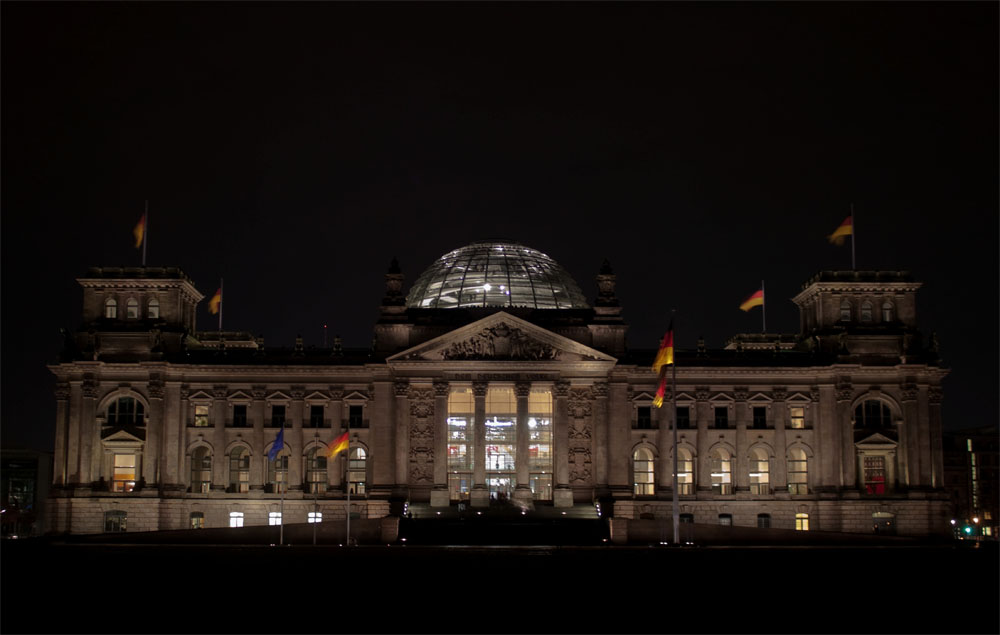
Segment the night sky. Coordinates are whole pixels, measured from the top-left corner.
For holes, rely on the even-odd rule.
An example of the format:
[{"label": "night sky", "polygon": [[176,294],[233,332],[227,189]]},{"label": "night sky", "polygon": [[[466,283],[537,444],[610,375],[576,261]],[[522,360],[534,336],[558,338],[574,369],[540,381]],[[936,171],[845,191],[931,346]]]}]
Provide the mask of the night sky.
[{"label": "night sky", "polygon": [[[998,375],[998,3],[427,4],[2,3],[2,442],[51,450],[54,426],[53,378],[46,367],[61,349],[59,327],[79,327],[82,293],[75,280],[90,266],[139,265],[131,231],[149,200],[148,265],[181,267],[208,296],[225,277],[224,328],[264,334],[268,346],[291,346],[300,332],[307,346],[322,344],[324,322],[352,348],[369,346],[388,264],[397,256],[409,286],[436,257],[474,240],[503,237],[547,252],[573,275],[591,301],[597,292],[594,277],[606,257],[615,270],[632,348],[654,348],[675,308],[678,347],[693,347],[700,334],[715,348],[735,333],[760,331],[761,311],[739,312],[738,304],[766,280],[768,331],[795,332],[799,314],[789,299],[820,269],[850,268],[850,243],[836,248],[825,239],[855,207],[858,269],[909,270],[922,283],[918,319],[925,333],[937,332],[945,365],[945,428],[996,424]],[[203,301],[198,327],[216,328]]]}]

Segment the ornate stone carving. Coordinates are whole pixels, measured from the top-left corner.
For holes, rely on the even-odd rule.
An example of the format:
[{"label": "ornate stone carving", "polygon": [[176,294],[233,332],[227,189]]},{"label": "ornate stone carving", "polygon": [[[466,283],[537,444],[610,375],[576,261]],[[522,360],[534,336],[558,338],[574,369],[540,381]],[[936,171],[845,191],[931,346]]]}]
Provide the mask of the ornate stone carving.
[{"label": "ornate stone carving", "polygon": [[484,329],[467,340],[454,343],[441,353],[443,359],[452,360],[500,359],[529,360],[553,360],[558,358],[558,352],[554,347],[535,340],[518,328],[500,322],[494,326]]},{"label": "ornate stone carving", "polygon": [[293,399],[302,399],[305,395],[305,386],[293,385],[290,390],[290,394]]},{"label": "ornate stone carving", "polygon": [[930,386],[928,389],[928,399],[931,404],[940,404],[943,398],[943,394],[941,386]]},{"label": "ornate stone carving", "polygon": [[574,417],[589,417],[592,413],[592,394],[590,388],[571,388],[569,394],[568,407],[570,415]]},{"label": "ornate stone carving", "polygon": [[228,391],[227,386],[223,385],[217,385],[213,386],[212,393],[214,398],[219,399],[224,399],[228,396]]},{"label": "ornate stone carving", "polygon": [[570,383],[567,381],[557,381],[554,386],[554,396],[557,398],[563,398],[568,397],[570,389]]},{"label": "ornate stone carving", "polygon": [[771,391],[772,399],[775,401],[782,401],[786,400],[787,396],[787,387],[781,386],[774,386]]},{"label": "ornate stone carving", "polygon": [[477,381],[472,383],[472,388],[474,397],[485,397],[486,393],[488,389],[488,382]]},{"label": "ornate stone carving", "polygon": [[164,382],[159,379],[151,379],[148,383],[148,393],[150,398],[157,399],[164,399]]},{"label": "ornate stone carving", "polygon": [[918,389],[916,383],[905,383],[900,386],[901,401],[916,401],[918,394]]},{"label": "ornate stone carving", "polygon": [[342,386],[330,386],[328,391],[331,400],[335,401],[339,401],[343,399],[344,395],[344,390]]},{"label": "ornate stone carving", "polygon": [[592,393],[594,398],[607,398],[609,389],[607,382],[596,382],[592,387]]},{"label": "ornate stone carving", "polygon": [[[433,474],[434,452],[433,448],[434,434],[433,426],[425,417],[411,423],[409,430],[409,479],[411,483],[433,482]],[[426,394],[418,398],[420,404],[432,403],[432,389],[421,391]],[[429,412],[433,412],[432,405]],[[411,414],[413,409],[411,403]]]},{"label": "ornate stone carving", "polygon": [[98,398],[99,380],[92,374],[86,374],[82,384],[82,393],[85,398]]},{"label": "ornate stone carving", "polygon": [[266,386],[260,385],[256,385],[251,388],[251,393],[254,399],[259,400],[265,399],[266,395]]},{"label": "ornate stone carving", "polygon": [[853,387],[848,378],[841,378],[836,385],[836,397],[838,401],[850,401],[853,397]]},{"label": "ornate stone carving", "polygon": [[818,386],[811,386],[809,390],[810,394],[810,398],[814,403],[818,403],[820,399],[820,391]]},{"label": "ornate stone carving", "polygon": [[570,422],[568,429],[568,438],[571,440],[584,440],[589,441],[592,437],[591,427],[586,424],[578,424],[574,422]]},{"label": "ornate stone carving", "polygon": [[450,393],[450,386],[449,382],[445,381],[435,381],[433,384],[433,388],[435,397],[448,397]]},{"label": "ornate stone carving", "polygon": [[737,401],[745,401],[749,399],[749,392],[748,387],[740,386],[734,388],[734,399]]},{"label": "ornate stone carving", "polygon": [[434,412],[434,389],[411,389],[408,394],[410,405],[410,412],[413,417],[424,418],[432,416]]},{"label": "ornate stone carving", "polygon": [[526,398],[530,395],[531,387],[531,382],[516,382],[514,388],[515,396],[519,398]]},{"label": "ornate stone carving", "polygon": [[56,399],[61,400],[67,399],[70,394],[70,386],[68,382],[58,382],[55,387],[55,391],[54,391]]},{"label": "ornate stone carving", "polygon": [[180,395],[181,399],[187,399],[190,394],[190,386],[187,384],[182,384],[180,387]]},{"label": "ornate stone carving", "polygon": [[697,401],[709,401],[711,394],[708,386],[697,386],[695,389],[695,396]]},{"label": "ornate stone carving", "polygon": [[410,390],[409,381],[396,381],[393,385],[394,389],[394,393],[396,397],[404,397],[408,396]]},{"label": "ornate stone carving", "polygon": [[592,454],[590,449],[586,447],[571,447],[569,450],[569,479],[571,483],[582,484],[590,484],[592,477],[591,467],[592,463]]}]

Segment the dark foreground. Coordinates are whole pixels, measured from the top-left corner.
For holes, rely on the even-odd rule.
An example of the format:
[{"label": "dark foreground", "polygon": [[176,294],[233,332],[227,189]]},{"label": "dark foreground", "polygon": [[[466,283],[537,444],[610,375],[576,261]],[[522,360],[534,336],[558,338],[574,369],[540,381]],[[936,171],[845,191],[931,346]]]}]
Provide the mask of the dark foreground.
[{"label": "dark foreground", "polygon": [[26,541],[5,541],[2,548],[2,633],[317,633],[383,632],[500,633],[580,632],[633,633],[998,633],[998,557],[996,544],[919,547],[794,548],[510,547],[337,547],[61,545]]}]

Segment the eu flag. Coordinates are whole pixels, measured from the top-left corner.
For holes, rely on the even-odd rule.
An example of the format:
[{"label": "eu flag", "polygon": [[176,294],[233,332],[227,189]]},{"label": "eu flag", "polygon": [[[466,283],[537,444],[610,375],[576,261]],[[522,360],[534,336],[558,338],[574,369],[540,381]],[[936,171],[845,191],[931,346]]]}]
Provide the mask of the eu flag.
[{"label": "eu flag", "polygon": [[273,461],[276,459],[279,453],[283,448],[284,445],[283,438],[284,427],[279,432],[275,440],[271,449],[268,454],[268,460]]}]

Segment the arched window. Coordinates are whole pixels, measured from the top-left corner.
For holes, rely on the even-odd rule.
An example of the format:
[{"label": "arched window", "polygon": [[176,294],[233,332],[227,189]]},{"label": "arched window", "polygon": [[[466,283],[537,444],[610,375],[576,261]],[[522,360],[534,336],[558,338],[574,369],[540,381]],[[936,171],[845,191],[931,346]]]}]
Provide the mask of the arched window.
[{"label": "arched window", "polygon": [[808,476],[807,457],[804,451],[799,448],[793,448],[789,450],[788,469],[788,489],[790,494],[808,494]]},{"label": "arched window", "polygon": [[849,322],[851,319],[851,305],[846,299],[841,303],[840,312],[840,320],[842,321]]},{"label": "arched window", "polygon": [[120,510],[109,510],[104,513],[104,532],[125,532],[127,525],[127,512]]},{"label": "arched window", "polygon": [[727,495],[732,494],[732,464],[731,455],[724,449],[718,448],[711,453],[711,473],[712,489],[713,493]]},{"label": "arched window", "polygon": [[761,448],[755,448],[751,450],[749,460],[749,472],[750,488],[751,494],[760,495],[766,495],[770,494],[769,474],[769,459],[767,453]]},{"label": "arched window", "polygon": [[327,457],[323,455],[319,448],[314,448],[308,453],[306,461],[307,462],[306,473],[309,493],[324,493],[326,490],[327,476]]},{"label": "arched window", "polygon": [[691,452],[685,448],[678,448],[677,476],[678,484],[678,495],[690,495],[694,494],[694,489],[693,466],[694,464]]},{"label": "arched window", "polygon": [[634,487],[634,494],[637,496],[649,496],[655,494],[654,467],[653,453],[647,448],[639,448],[634,452],[633,459]]},{"label": "arched window", "polygon": [[108,297],[105,303],[105,312],[104,314],[105,318],[113,319],[117,319],[117,303],[114,298]]},{"label": "arched window", "polygon": [[861,322],[865,323],[869,323],[873,321],[873,307],[872,302],[866,301],[861,304]]},{"label": "arched window", "polygon": [[229,491],[237,493],[245,493],[249,491],[250,472],[250,454],[248,449],[242,446],[234,447],[230,454],[230,466]]},{"label": "arched window", "polygon": [[894,318],[893,313],[893,305],[888,301],[882,304],[882,322],[892,322]]},{"label": "arched window", "polygon": [[127,319],[138,319],[139,315],[138,302],[135,298],[128,298],[126,305],[126,315]]},{"label": "arched window", "polygon": [[857,428],[872,429],[882,429],[891,428],[893,424],[892,419],[891,411],[888,405],[883,401],[876,399],[869,399],[859,404],[855,410],[855,425]]},{"label": "arched window", "polygon": [[280,451],[279,455],[272,461],[268,459],[268,471],[267,488],[269,492],[274,493],[287,492],[288,482],[288,473],[290,454],[287,447]]},{"label": "arched window", "polygon": [[160,305],[158,299],[154,297],[149,300],[148,304],[147,317],[150,319],[158,319],[160,316]]},{"label": "arched window", "polygon": [[211,484],[212,457],[207,447],[201,446],[194,451],[191,457],[191,487],[190,491],[193,493],[209,493]]},{"label": "arched window", "polygon": [[107,410],[106,425],[113,426],[138,426],[144,424],[144,407],[142,403],[133,397],[121,397],[109,404]]},{"label": "arched window", "polygon": [[205,524],[204,513],[199,511],[191,512],[189,516],[190,528],[193,529],[200,529],[204,528]]},{"label": "arched window", "polygon": [[365,495],[366,471],[366,461],[367,455],[364,449],[360,447],[351,448],[349,462],[348,481],[350,494]]}]

